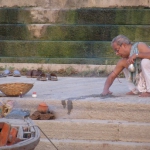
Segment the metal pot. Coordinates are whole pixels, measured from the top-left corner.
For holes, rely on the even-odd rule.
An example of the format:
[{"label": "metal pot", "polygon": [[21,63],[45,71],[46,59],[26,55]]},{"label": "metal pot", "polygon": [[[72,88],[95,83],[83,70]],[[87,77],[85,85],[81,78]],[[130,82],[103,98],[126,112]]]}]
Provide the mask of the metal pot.
[{"label": "metal pot", "polygon": [[128,66],[128,70],[131,72],[135,72],[135,68],[133,64],[131,64]]}]

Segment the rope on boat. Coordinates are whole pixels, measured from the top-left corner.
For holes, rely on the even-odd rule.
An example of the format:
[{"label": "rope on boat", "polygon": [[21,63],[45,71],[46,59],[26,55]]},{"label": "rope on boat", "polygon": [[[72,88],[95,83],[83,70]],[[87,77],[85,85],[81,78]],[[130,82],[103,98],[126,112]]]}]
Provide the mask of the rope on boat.
[{"label": "rope on boat", "polygon": [[49,141],[56,149],[57,150],[58,150],[58,149],[50,139],[42,130],[41,128],[37,126],[35,127],[38,127],[40,130],[45,136]]}]

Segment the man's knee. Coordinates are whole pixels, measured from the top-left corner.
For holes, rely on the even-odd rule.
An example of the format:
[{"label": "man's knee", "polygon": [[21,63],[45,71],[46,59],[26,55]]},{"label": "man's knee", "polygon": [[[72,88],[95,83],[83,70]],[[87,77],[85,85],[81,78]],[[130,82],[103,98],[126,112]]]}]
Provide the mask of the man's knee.
[{"label": "man's knee", "polygon": [[148,59],[142,59],[141,62],[141,67],[143,68],[147,67],[145,68],[150,67],[150,60]]}]

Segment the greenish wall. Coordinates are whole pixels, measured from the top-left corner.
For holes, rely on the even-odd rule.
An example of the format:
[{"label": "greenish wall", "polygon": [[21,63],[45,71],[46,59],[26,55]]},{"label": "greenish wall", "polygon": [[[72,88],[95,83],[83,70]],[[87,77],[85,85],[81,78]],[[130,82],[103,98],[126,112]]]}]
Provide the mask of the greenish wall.
[{"label": "greenish wall", "polygon": [[[51,22],[50,19],[45,16],[43,21],[34,18],[31,12],[33,11],[32,9],[20,8],[1,8],[0,11],[0,62],[9,62],[52,63],[66,63],[89,64],[105,64],[106,62],[109,64],[114,64],[118,59],[113,52],[110,46],[110,43],[113,37],[117,36],[119,34],[123,34],[129,37],[133,41],[142,41],[150,44],[150,9],[138,8],[115,9],[89,8],[85,8],[74,10],[58,10],[56,17],[54,14],[55,21]],[[51,10],[42,10],[42,9],[38,11],[39,15],[46,13]],[[41,11],[45,11],[44,13]]]}]

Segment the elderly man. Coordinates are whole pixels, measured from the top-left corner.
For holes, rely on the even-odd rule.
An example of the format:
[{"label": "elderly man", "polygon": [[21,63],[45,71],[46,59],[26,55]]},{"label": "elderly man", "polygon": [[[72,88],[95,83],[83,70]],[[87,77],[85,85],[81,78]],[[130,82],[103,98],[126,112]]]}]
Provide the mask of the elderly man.
[{"label": "elderly man", "polygon": [[[108,77],[105,82],[103,90],[104,91],[100,94],[103,96],[107,95],[112,94],[112,92],[108,90],[112,84],[121,71],[123,71],[128,82],[128,86],[130,90],[131,91],[126,94],[132,95],[137,94],[142,97],[150,97],[150,47],[144,43],[142,42],[131,43],[131,42],[126,36],[122,35],[119,35],[113,39],[111,43],[111,45],[116,55],[120,56],[121,58],[118,62],[116,66],[112,72]],[[134,70],[130,70],[129,72],[129,68],[128,68],[130,64],[133,64],[134,66]]]}]

